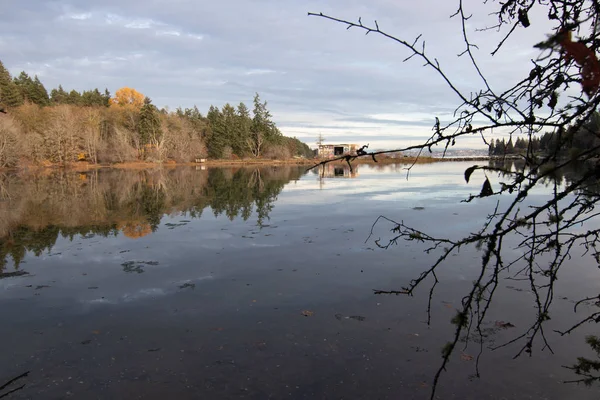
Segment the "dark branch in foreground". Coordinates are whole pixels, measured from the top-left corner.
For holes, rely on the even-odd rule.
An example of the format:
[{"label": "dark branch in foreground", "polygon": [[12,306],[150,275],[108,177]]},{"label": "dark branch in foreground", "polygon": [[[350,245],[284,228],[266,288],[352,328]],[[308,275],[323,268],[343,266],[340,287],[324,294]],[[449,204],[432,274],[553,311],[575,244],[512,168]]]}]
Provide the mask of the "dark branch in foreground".
[{"label": "dark branch in foreground", "polygon": [[[430,286],[427,313],[430,323],[432,302],[438,282],[436,271],[453,255],[467,247],[481,252],[481,259],[471,287],[452,321],[455,329],[451,339],[442,349],[442,362],[434,376],[431,394],[433,400],[441,376],[461,339],[465,338],[465,349],[473,335],[479,338],[479,352],[475,369],[479,377],[479,360],[483,351],[483,326],[501,281],[510,280],[527,286],[532,295],[535,313],[530,325],[511,339],[495,347],[517,346],[515,357],[525,354],[532,355],[537,344],[552,352],[545,328],[551,315],[556,283],[563,266],[584,257],[600,265],[600,229],[586,227],[600,215],[600,123],[590,123],[600,118],[596,111],[600,103],[600,63],[595,56],[600,47],[600,33],[596,27],[599,20],[600,7],[595,1],[585,0],[509,0],[499,4],[498,24],[483,29],[507,29],[491,54],[497,54],[516,30],[531,26],[528,15],[534,7],[545,8],[554,26],[548,40],[535,46],[545,52],[545,56],[533,61],[529,74],[501,91],[494,89],[478,65],[474,52],[477,47],[468,37],[467,22],[472,18],[465,10],[462,0],[458,0],[458,9],[452,17],[460,18],[465,50],[457,56],[467,56],[483,87],[478,91],[469,94],[461,91],[436,58],[428,55],[422,34],[409,42],[381,30],[376,20],[372,25],[365,25],[360,18],[355,22],[319,13],[308,14],[391,40],[409,53],[405,60],[420,59],[426,67],[433,70],[460,102],[447,122],[432,116],[432,134],[424,143],[388,151],[366,152],[363,147],[359,152],[319,162],[310,169],[339,160],[350,164],[359,157],[371,157],[375,162],[378,155],[416,150],[418,159],[424,151],[432,152],[432,147],[443,146],[443,153],[466,135],[478,135],[486,145],[495,131],[512,137],[519,135],[528,139],[527,151],[522,155],[523,162],[516,167],[475,165],[465,170],[465,182],[484,178],[479,194],[471,195],[463,201],[494,197],[500,198],[477,231],[458,239],[439,237],[383,216],[376,219],[367,240],[371,240],[375,224],[391,223],[390,237],[386,240],[375,239],[374,243],[384,250],[401,241],[425,243],[425,252],[435,257],[432,265],[399,290],[374,290],[374,294],[413,295],[416,288],[429,282]],[[593,371],[600,372],[600,339],[588,339],[588,343],[598,354],[599,362],[580,358],[577,364],[568,368],[583,377],[578,382],[591,383],[600,379]],[[570,334],[583,324],[600,322],[600,312],[591,312],[560,335]],[[553,144],[542,153],[533,148],[533,138],[549,132]],[[541,200],[531,195],[542,187],[550,196]],[[595,300],[599,296],[585,296],[576,305]],[[571,40],[570,31],[578,35],[578,41]],[[577,174],[565,173],[570,169],[577,169]],[[561,100],[565,92],[574,94]],[[489,180],[496,175],[498,184]],[[414,168],[415,160],[407,169]],[[586,143],[576,146],[578,140]]]},{"label": "dark branch in foreground", "polygon": [[[28,371],[24,373],[11,379],[5,383],[1,386],[0,387],[0,391],[4,390],[14,383],[28,376],[30,372],[31,371]],[[22,384],[22,385],[6,392],[7,393],[0,394],[0,398],[4,398],[9,396],[11,394],[24,388],[26,384]]]}]

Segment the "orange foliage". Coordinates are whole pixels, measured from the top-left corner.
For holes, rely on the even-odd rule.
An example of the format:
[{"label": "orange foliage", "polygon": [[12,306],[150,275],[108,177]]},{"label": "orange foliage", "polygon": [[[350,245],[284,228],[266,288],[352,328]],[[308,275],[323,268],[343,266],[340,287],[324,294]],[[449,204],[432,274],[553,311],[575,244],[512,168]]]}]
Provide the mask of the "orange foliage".
[{"label": "orange foliage", "polygon": [[581,83],[583,92],[590,96],[597,91],[600,85],[600,64],[593,50],[589,49],[584,43],[578,42],[573,42],[571,38],[571,31],[561,32],[559,42],[564,52],[564,58],[568,61],[573,60],[580,66],[582,79]]},{"label": "orange foliage", "polygon": [[114,97],[110,99],[110,104],[114,106],[116,105],[123,106],[132,106],[136,108],[141,108],[144,103],[145,96],[141,93],[132,88],[124,87],[117,90]]},{"label": "orange foliage", "polygon": [[118,228],[121,229],[124,235],[129,238],[135,239],[143,237],[151,233],[152,231],[151,226],[145,222],[141,223],[135,222],[129,222],[123,225],[119,224]]}]

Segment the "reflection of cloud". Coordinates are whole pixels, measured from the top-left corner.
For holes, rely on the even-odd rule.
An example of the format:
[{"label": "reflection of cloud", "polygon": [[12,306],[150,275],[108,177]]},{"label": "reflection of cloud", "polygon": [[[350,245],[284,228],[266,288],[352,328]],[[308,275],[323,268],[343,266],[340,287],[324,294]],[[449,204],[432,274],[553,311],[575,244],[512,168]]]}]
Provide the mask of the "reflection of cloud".
[{"label": "reflection of cloud", "polygon": [[199,239],[206,240],[225,240],[230,239],[234,236],[232,234],[221,232],[208,232],[203,234],[202,234]]},{"label": "reflection of cloud", "polygon": [[140,300],[145,298],[149,298],[163,296],[167,294],[164,289],[158,288],[149,288],[147,289],[143,289],[137,292],[131,294],[127,294],[123,295],[122,300],[125,302]]},{"label": "reflection of cloud", "polygon": [[156,287],[152,288],[143,288],[131,293],[127,293],[120,295],[108,296],[82,301],[82,303],[93,305],[96,304],[117,305],[123,303],[139,301],[161,297],[169,295],[181,290],[180,285],[187,283],[195,283],[213,279],[213,276],[209,275],[193,279],[183,280],[176,282],[169,282],[169,286],[165,288]]},{"label": "reflection of cloud", "polygon": [[98,299],[94,299],[87,301],[86,302],[86,303],[93,304],[115,304],[118,302],[107,300],[109,299],[103,298],[96,298]]}]

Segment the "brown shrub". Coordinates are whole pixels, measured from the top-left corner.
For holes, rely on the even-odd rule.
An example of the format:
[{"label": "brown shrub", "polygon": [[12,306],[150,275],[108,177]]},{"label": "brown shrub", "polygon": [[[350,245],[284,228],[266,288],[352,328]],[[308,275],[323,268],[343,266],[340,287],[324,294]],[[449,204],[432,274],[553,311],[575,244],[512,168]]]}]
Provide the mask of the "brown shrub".
[{"label": "brown shrub", "polygon": [[15,167],[20,157],[23,156],[23,143],[20,139],[22,134],[18,124],[11,116],[2,116],[0,119],[0,167]]},{"label": "brown shrub", "polygon": [[269,145],[263,153],[264,158],[282,160],[291,158],[291,153],[288,147],[281,145]]}]

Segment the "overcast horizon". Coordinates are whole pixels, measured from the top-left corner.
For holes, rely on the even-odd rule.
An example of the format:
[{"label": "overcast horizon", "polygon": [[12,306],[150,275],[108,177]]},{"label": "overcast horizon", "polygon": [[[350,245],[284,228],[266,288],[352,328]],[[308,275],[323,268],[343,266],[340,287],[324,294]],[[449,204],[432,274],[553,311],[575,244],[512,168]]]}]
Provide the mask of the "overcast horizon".
[{"label": "overcast horizon", "polygon": [[[456,11],[457,3],[427,0],[418,3],[383,0],[367,2],[334,0],[325,3],[314,0],[280,2],[274,0],[202,2],[183,0],[169,3],[158,1],[109,0],[93,3],[81,0],[24,0],[19,2],[4,2],[0,27],[0,58],[13,76],[23,70],[39,77],[49,91],[61,84],[67,90],[108,89],[113,93],[122,86],[132,87],[151,98],[157,106],[171,108],[197,106],[204,115],[211,104],[220,107],[226,103],[251,105],[255,91],[267,102],[276,123],[285,136],[295,136],[313,146],[320,132],[329,142],[370,143],[370,148],[395,148],[414,145],[430,136],[435,117],[449,118],[458,103],[456,97],[438,76],[417,60],[402,62],[410,53],[401,46],[381,36],[362,32],[322,18],[306,16],[308,12],[320,12],[355,21],[360,16],[366,25],[377,19],[382,30],[410,41],[422,33],[427,42],[427,53],[439,60],[444,70],[467,94],[481,86],[465,57],[456,58],[464,48],[459,20],[448,17]],[[532,25],[528,30],[518,29],[496,57],[489,56],[503,33],[474,31],[494,23],[496,17],[488,15],[498,7],[497,3],[482,4],[478,1],[465,1],[465,8],[474,15],[467,27],[479,49],[475,50],[482,68],[493,86],[502,90],[532,68],[529,60],[539,55],[531,45],[545,39],[545,16],[531,15]],[[457,142],[457,147],[484,147],[479,136]]]}]

